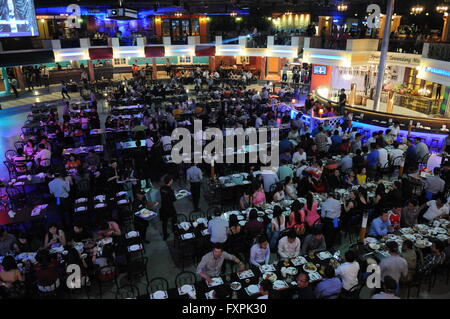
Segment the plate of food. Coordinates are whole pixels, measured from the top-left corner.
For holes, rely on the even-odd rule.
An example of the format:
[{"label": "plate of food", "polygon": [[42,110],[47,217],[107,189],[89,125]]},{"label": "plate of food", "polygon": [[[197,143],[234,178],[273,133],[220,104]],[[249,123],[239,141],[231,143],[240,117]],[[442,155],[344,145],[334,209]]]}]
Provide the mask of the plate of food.
[{"label": "plate of food", "polygon": [[317,272],[311,272],[307,274],[309,275],[309,281],[312,282],[314,282],[322,279],[322,276]]},{"label": "plate of food", "polygon": [[281,280],[276,280],[273,284],[273,288],[276,290],[286,288],[288,287],[287,283]]},{"label": "plate of food", "polygon": [[378,240],[375,238],[371,237],[367,237],[366,239],[365,237],[365,242],[369,244],[372,243],[378,243]]},{"label": "plate of food", "polygon": [[443,228],[439,227],[436,227],[433,229],[436,233],[441,234],[446,234],[447,232],[447,230]]},{"label": "plate of food", "polygon": [[448,235],[444,234],[438,234],[436,237],[437,239],[441,241],[445,241],[448,240],[449,236],[448,238]]},{"label": "plate of food", "polygon": [[259,288],[258,285],[251,285],[246,288],[247,292],[251,295],[255,294],[259,292]]},{"label": "plate of food", "polygon": [[262,273],[271,272],[272,272],[276,271],[275,267],[272,265],[263,265],[259,267],[261,268],[260,269]]},{"label": "plate of food", "polygon": [[369,247],[374,250],[378,250],[380,249],[380,245],[378,244],[371,243],[370,242]]},{"label": "plate of food", "polygon": [[277,280],[277,275],[275,273],[269,272],[265,272],[267,273],[264,273],[262,277],[264,281],[265,280],[270,280],[271,282],[275,282],[273,281]]},{"label": "plate of food", "polygon": [[297,257],[291,260],[292,264],[295,266],[299,266],[304,264],[308,262],[307,261],[303,256],[297,256]]},{"label": "plate of food", "polygon": [[242,284],[238,282],[233,282],[230,284],[230,288],[235,291],[240,290],[242,288]]},{"label": "plate of food", "polygon": [[327,251],[325,251],[318,253],[317,256],[320,260],[324,260],[327,259],[332,258],[332,254],[331,253]]},{"label": "plate of food", "polygon": [[286,270],[286,274],[294,276],[295,275],[299,272],[298,271],[295,267],[287,267]]},{"label": "plate of food", "polygon": [[317,267],[311,262],[307,262],[307,263],[303,265],[303,270],[309,273],[315,272],[317,271]]}]

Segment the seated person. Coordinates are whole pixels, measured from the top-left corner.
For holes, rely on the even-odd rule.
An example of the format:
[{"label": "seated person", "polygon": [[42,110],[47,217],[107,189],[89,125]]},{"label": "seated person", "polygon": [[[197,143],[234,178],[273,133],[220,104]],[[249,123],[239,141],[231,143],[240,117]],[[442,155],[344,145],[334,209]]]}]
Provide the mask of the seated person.
[{"label": "seated person", "polygon": [[7,255],[9,256],[5,256],[2,262],[2,267],[3,269],[0,273],[0,286],[8,289],[13,287],[14,283],[17,281],[23,281],[25,280],[23,275],[22,274],[18,269],[16,262],[13,256]]},{"label": "seated person", "polygon": [[38,251],[36,258],[37,264],[34,265],[34,268],[36,279],[38,289],[43,292],[53,291],[60,286],[60,281],[58,269],[59,262],[54,258],[51,257],[49,250],[43,249]]},{"label": "seated person", "polygon": [[316,299],[316,296],[312,288],[309,284],[309,275],[302,271],[296,276],[297,287],[296,291],[294,295],[294,299]]},{"label": "seated person", "polygon": [[297,237],[295,232],[291,230],[288,234],[279,240],[278,247],[278,253],[281,258],[286,260],[297,257],[300,253],[301,243],[299,238]]},{"label": "seated person", "polygon": [[220,276],[224,260],[229,260],[234,262],[240,265],[240,271],[245,270],[244,265],[239,259],[232,255],[224,251],[223,244],[215,243],[212,251],[204,255],[201,260],[197,267],[197,274],[208,282],[212,282],[211,278],[215,277]]},{"label": "seated person", "polygon": [[438,198],[435,200],[431,200],[427,202],[420,207],[420,211],[422,211],[425,207],[429,207],[423,216],[423,217],[426,221],[430,222],[437,218],[441,218],[449,215],[449,209],[444,198]]},{"label": "seated person", "polygon": [[431,249],[431,253],[424,257],[423,264],[419,271],[423,273],[428,273],[432,271],[435,267],[443,264],[446,258],[444,251],[445,246],[444,246],[443,242],[439,241],[432,243]]},{"label": "seated person", "polygon": [[329,265],[325,267],[324,279],[318,283],[315,290],[315,294],[318,299],[336,299],[340,293],[343,287],[342,280],[335,276],[335,270],[333,266]]},{"label": "seated person", "polygon": [[121,231],[117,223],[113,221],[108,221],[110,222],[103,221],[100,225],[99,229],[97,233],[98,238],[101,239],[107,237],[115,236],[119,236],[121,235]]},{"label": "seated person", "polygon": [[369,230],[368,235],[374,237],[382,237],[394,231],[394,229],[389,219],[389,213],[387,212],[383,212],[379,217],[375,218],[372,222]]},{"label": "seated person", "polygon": [[268,241],[266,237],[267,236],[262,235],[258,237],[258,241],[251,247],[250,254],[250,264],[254,266],[259,267],[263,265],[267,265],[269,263],[270,255],[270,249]]},{"label": "seated person", "polygon": [[256,299],[269,299],[269,293],[273,290],[273,286],[271,281],[267,279],[265,279],[261,281],[260,286],[260,292],[259,290],[260,296]]},{"label": "seated person", "polygon": [[319,227],[315,227],[310,234],[305,237],[303,245],[302,244],[301,254],[304,255],[311,252],[322,251],[326,249],[326,244],[325,239],[320,228]]},{"label": "seated person", "polygon": [[66,244],[66,241],[65,234],[63,230],[58,228],[56,224],[50,224],[48,231],[45,235],[44,243],[44,247],[46,248],[50,248],[55,244],[59,244],[63,246],[67,245]]},{"label": "seated person", "polygon": [[385,278],[384,276],[383,287],[383,291],[374,295],[373,295],[371,299],[400,299],[399,297],[395,295],[395,291],[397,290],[397,282],[390,276],[386,276]]},{"label": "seated person", "polygon": [[0,228],[0,256],[4,256],[14,251],[17,252],[19,251],[19,248],[17,244],[17,241],[14,235],[10,234],[5,230],[2,228]]},{"label": "seated person", "polygon": [[70,239],[73,243],[77,242],[81,242],[92,239],[93,238],[93,234],[92,233],[88,231],[86,227],[80,223],[76,223],[75,225],[74,223],[73,231],[70,236],[71,237]]}]

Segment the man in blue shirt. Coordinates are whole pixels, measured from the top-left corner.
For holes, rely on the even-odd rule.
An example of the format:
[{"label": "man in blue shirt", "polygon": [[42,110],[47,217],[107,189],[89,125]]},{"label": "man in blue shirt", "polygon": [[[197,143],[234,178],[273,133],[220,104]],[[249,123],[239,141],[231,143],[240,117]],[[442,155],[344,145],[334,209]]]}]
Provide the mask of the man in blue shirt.
[{"label": "man in blue shirt", "polygon": [[337,298],[341,291],[343,286],[341,279],[335,276],[335,271],[333,266],[329,265],[325,268],[324,276],[326,277],[316,286],[315,294],[318,299],[337,299]]},{"label": "man in blue shirt", "polygon": [[371,150],[367,156],[367,170],[368,176],[373,177],[377,168],[379,161],[379,152],[378,152],[376,143],[372,143],[371,146]]},{"label": "man in blue shirt", "polygon": [[369,232],[369,236],[376,237],[381,237],[393,232],[395,230],[394,229],[389,220],[389,213],[387,212],[383,212],[382,215],[372,221]]},{"label": "man in blue shirt", "polygon": [[407,173],[412,169],[416,169],[417,167],[417,152],[416,147],[412,141],[408,139],[406,144],[408,147],[406,151],[405,162],[404,167],[405,173]]}]

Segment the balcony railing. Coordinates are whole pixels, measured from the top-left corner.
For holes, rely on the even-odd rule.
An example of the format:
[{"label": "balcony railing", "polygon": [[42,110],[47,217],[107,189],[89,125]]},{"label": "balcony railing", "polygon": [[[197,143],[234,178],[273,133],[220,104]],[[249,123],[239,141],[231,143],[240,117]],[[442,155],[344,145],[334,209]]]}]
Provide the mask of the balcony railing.
[{"label": "balcony railing", "polygon": [[152,35],[150,36],[146,36],[147,45],[148,44],[163,44],[163,40],[161,36]]},{"label": "balcony railing", "polygon": [[450,43],[429,43],[429,48],[427,57],[431,59],[433,59],[450,62]]},{"label": "balcony railing", "polygon": [[265,35],[252,35],[252,36],[247,38],[246,44],[246,48],[266,48],[267,46],[267,36]]},{"label": "balcony railing", "polygon": [[319,49],[341,50],[346,50],[347,46],[347,39],[337,39],[321,37],[311,37],[310,40],[310,48]]},{"label": "balcony railing", "polygon": [[93,46],[108,46],[108,39],[96,39],[92,38],[91,40],[90,38],[90,45]]},{"label": "balcony railing", "polygon": [[281,36],[275,35],[274,38],[274,45],[283,45],[290,46],[292,42],[292,37],[290,36]]},{"label": "balcony railing", "polygon": [[186,36],[181,36],[175,37],[175,36],[171,38],[171,44],[176,45],[184,45],[188,44],[188,37]]},{"label": "balcony railing", "polygon": [[[423,46],[424,42],[422,41],[417,41],[413,39],[409,40],[403,39],[396,40],[398,39],[391,39],[389,42],[389,47],[388,51],[391,52],[405,53],[416,54],[422,54]],[[380,43],[380,48],[378,49],[381,49],[381,40]]]},{"label": "balcony railing", "polygon": [[78,48],[80,47],[80,43],[79,39],[60,39],[61,49],[72,48]]}]

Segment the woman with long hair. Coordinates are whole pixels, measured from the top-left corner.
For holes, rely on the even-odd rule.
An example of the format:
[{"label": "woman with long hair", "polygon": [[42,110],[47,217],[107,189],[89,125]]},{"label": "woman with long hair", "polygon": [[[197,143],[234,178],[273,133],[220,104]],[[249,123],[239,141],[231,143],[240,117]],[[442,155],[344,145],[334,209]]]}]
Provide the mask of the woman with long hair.
[{"label": "woman with long hair", "polygon": [[266,199],[262,183],[257,183],[254,188],[255,190],[252,197],[252,204],[257,207],[259,207],[266,203]]},{"label": "woman with long hair", "polygon": [[292,205],[291,208],[291,213],[289,217],[289,222],[288,226],[289,228],[293,228],[297,234],[298,235],[303,235],[305,232],[305,214],[302,208],[303,208],[303,204],[301,203],[297,200],[295,200]]},{"label": "woman with long hair", "polygon": [[270,248],[271,246],[273,250],[277,247],[277,243],[279,239],[280,235],[281,232],[285,230],[286,226],[285,217],[282,210],[280,206],[276,205],[273,210],[273,216],[271,222],[268,226],[269,227],[270,241]]},{"label": "woman with long hair", "polygon": [[44,247],[47,248],[53,245],[54,244],[59,244],[63,246],[67,245],[66,244],[66,240],[64,231],[61,229],[59,229],[55,223],[51,223],[48,228],[48,232],[45,234],[44,243]]},{"label": "woman with long hair", "polygon": [[303,207],[306,215],[305,220],[308,226],[308,227],[312,228],[315,223],[319,220],[320,220],[320,216],[317,212],[318,206],[318,202],[314,200],[313,193],[309,192],[306,197],[307,202],[305,206]]},{"label": "woman with long hair", "polygon": [[293,179],[291,176],[287,176],[285,179],[285,185],[284,190],[285,196],[289,197],[290,199],[295,200],[298,198],[297,193],[296,184],[294,184]]}]

